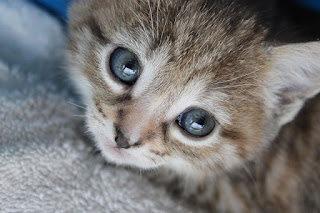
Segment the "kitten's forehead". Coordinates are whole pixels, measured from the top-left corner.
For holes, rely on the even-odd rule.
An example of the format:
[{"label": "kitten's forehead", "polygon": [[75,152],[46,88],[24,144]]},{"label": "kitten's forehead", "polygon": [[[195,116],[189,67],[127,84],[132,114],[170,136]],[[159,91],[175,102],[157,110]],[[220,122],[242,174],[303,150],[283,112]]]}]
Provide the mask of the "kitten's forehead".
[{"label": "kitten's forehead", "polygon": [[[94,0],[89,10],[95,10],[87,15],[81,14],[80,25],[87,24],[92,30],[95,33],[109,42],[124,45],[131,44],[133,50],[140,48],[147,57],[156,49],[164,45],[170,45],[170,56],[172,60],[188,63],[197,62],[201,64],[205,61],[210,63],[217,62],[226,58],[238,55],[245,49],[250,49],[250,47],[259,44],[264,36],[264,30],[257,18],[249,9],[238,5],[232,1],[228,2],[197,0],[185,1],[181,0],[151,1],[144,0],[124,1],[112,1]],[[79,25],[75,19],[73,26]],[[75,13],[74,17],[79,19]]]}]

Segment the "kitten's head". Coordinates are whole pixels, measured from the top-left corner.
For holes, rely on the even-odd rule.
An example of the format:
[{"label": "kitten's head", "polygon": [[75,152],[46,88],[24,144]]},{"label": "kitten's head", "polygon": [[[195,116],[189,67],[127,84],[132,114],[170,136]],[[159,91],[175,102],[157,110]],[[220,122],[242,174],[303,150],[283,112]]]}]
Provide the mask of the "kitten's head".
[{"label": "kitten's head", "polygon": [[249,9],[228,1],[214,1],[194,0],[190,1],[166,0],[153,1],[141,0],[120,1],[108,0],[85,0],[75,2],[71,10],[69,56],[70,60],[71,76],[83,96],[87,108],[86,115],[87,125],[103,154],[108,160],[117,164],[130,165],[146,169],[164,165],[183,173],[198,175],[226,170],[253,157],[274,138],[281,126],[293,119],[305,100],[319,92],[320,52],[320,43],[300,44],[274,47],[266,42],[267,29]]}]

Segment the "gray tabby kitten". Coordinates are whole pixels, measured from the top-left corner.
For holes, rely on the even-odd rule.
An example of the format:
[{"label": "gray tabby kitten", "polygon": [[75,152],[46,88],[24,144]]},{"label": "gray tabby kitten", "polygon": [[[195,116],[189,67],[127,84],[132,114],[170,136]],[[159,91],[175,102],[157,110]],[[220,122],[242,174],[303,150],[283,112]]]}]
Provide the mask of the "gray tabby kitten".
[{"label": "gray tabby kitten", "polygon": [[[86,109],[87,126],[104,157],[117,165],[127,165],[145,169],[164,168],[179,177],[176,187],[182,189],[182,195],[191,201],[212,211],[225,212],[316,212],[320,210],[320,98],[318,94],[320,90],[320,42],[301,43],[286,45],[276,45],[268,39],[269,26],[259,19],[259,15],[255,10],[236,1],[223,0],[77,0],[71,8],[69,57],[71,77],[83,98]],[[169,178],[163,174],[163,179]]]}]

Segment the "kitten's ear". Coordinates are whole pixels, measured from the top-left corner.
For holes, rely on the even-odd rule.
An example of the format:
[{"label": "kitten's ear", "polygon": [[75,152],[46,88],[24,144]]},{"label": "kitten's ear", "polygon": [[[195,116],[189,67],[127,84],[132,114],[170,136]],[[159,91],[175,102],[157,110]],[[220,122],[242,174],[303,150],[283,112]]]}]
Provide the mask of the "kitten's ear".
[{"label": "kitten's ear", "polygon": [[271,109],[273,114],[281,126],[293,119],[302,107],[305,101],[320,92],[320,42],[311,42],[309,43],[304,43],[287,45],[271,48],[271,64],[267,84],[267,89],[268,93],[267,98],[267,103]]}]

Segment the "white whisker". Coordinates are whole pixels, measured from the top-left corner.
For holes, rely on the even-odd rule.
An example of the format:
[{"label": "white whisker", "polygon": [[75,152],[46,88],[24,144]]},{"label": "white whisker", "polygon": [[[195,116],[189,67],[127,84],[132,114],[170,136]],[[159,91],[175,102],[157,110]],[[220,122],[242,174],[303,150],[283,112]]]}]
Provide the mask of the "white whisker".
[{"label": "white whisker", "polygon": [[68,103],[79,108],[86,110],[86,107],[84,106],[79,105],[68,101],[67,103]]},{"label": "white whisker", "polygon": [[192,58],[192,62],[193,70],[197,69],[196,68],[195,61],[195,56],[194,54]]},{"label": "white whisker", "polygon": [[245,77],[253,75],[255,73],[261,69],[257,69],[259,70],[256,70],[252,72],[245,74],[241,76],[236,77],[228,80],[215,83],[216,84],[221,84],[237,80]]},{"label": "white whisker", "polygon": [[71,115],[74,117],[85,118],[87,116],[83,115]]},{"label": "white whisker", "polygon": [[94,155],[99,152],[101,151],[97,148],[96,148],[92,151],[91,151],[90,155]]},{"label": "white whisker", "polygon": [[150,16],[151,25],[153,38],[155,37],[154,32],[154,27],[153,14],[151,6],[151,2],[150,1],[152,0],[149,0],[148,3],[149,8]]},{"label": "white whisker", "polygon": [[92,133],[91,134],[90,130],[85,130],[87,131],[82,132],[87,135],[91,135]]},{"label": "white whisker", "polygon": [[130,9],[133,15],[137,18],[139,22],[141,27],[142,27],[145,34],[147,34],[147,30],[145,25],[139,16],[139,15],[136,14],[135,11],[134,11],[131,9]]},{"label": "white whisker", "polygon": [[243,84],[239,85],[235,85],[222,87],[216,87],[212,89],[225,89],[234,88],[247,86],[248,87],[254,86],[258,87],[262,87],[262,85],[254,84]]},{"label": "white whisker", "polygon": [[156,21],[157,29],[157,37],[159,37],[159,16],[160,4],[160,0],[158,0],[157,7]]},{"label": "white whisker", "polygon": [[163,38],[164,33],[168,20],[168,15],[165,20],[165,22],[163,26],[162,31],[160,38],[161,41]]},{"label": "white whisker", "polygon": [[242,167],[244,171],[248,177],[252,182],[254,186],[255,191],[258,193],[259,193],[259,189],[258,189],[259,187],[257,182],[249,168],[245,165],[242,166]]}]

